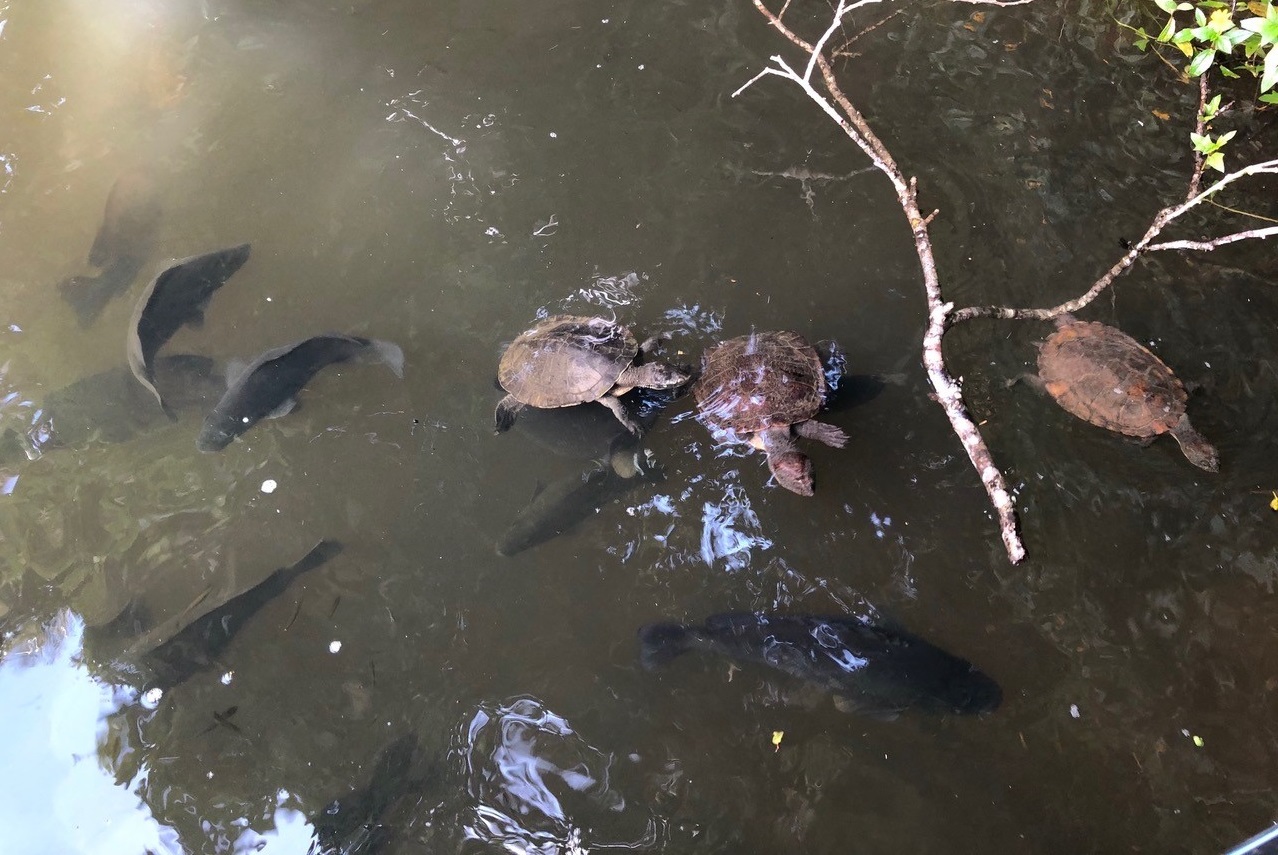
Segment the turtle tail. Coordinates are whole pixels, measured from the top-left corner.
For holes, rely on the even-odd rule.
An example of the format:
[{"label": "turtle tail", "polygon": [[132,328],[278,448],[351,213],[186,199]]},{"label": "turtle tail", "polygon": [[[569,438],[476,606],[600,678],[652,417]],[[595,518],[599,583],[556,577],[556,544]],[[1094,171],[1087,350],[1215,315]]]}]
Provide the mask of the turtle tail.
[{"label": "turtle tail", "polygon": [[1189,419],[1185,416],[1169,432],[1178,442],[1183,452],[1189,461],[1196,466],[1208,472],[1217,472],[1219,467],[1219,456],[1217,450],[1199,433],[1190,424]]}]

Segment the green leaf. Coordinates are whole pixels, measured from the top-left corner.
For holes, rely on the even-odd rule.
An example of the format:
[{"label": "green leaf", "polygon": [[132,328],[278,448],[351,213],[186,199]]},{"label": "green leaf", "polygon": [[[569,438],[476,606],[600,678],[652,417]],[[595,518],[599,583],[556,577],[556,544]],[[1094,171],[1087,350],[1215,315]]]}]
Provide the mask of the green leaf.
[{"label": "green leaf", "polygon": [[1214,146],[1210,137],[1191,132],[1190,134],[1191,140],[1196,151],[1206,154],[1214,150]]},{"label": "green leaf", "polygon": [[1262,93],[1272,89],[1278,82],[1278,46],[1269,50],[1264,62],[1264,73],[1261,80],[1260,88]]},{"label": "green leaf", "polygon": [[1156,5],[1162,10],[1170,15],[1176,10],[1176,4],[1175,0],[1155,0]]},{"label": "green leaf", "polygon": [[1206,157],[1204,163],[1207,168],[1219,171],[1224,173],[1224,165],[1223,154],[1219,152],[1215,152]]},{"label": "green leaf", "polygon": [[1213,63],[1215,54],[1215,50],[1210,48],[1201,51],[1195,56],[1186,70],[1187,74],[1192,77],[1198,76],[1205,72]]},{"label": "green leaf", "polygon": [[1149,39],[1146,37],[1137,39],[1133,44],[1136,49],[1143,52],[1147,49]]},{"label": "green leaf", "polygon": [[1257,17],[1245,19],[1241,22],[1240,27],[1251,32],[1258,33],[1263,41],[1270,44],[1278,43],[1278,19],[1262,19]]},{"label": "green leaf", "polygon": [[1264,103],[1278,105],[1278,93],[1269,93],[1260,96],[1259,100]]},{"label": "green leaf", "polygon": [[1227,67],[1222,65],[1218,67],[1222,75],[1228,78],[1238,79],[1241,76]]},{"label": "green leaf", "polygon": [[1167,23],[1156,39],[1160,42],[1168,42],[1176,31],[1174,18],[1169,18]]},{"label": "green leaf", "polygon": [[1205,26],[1207,22],[1207,18],[1204,12],[1198,8],[1194,8],[1194,16],[1196,25],[1199,27]]}]

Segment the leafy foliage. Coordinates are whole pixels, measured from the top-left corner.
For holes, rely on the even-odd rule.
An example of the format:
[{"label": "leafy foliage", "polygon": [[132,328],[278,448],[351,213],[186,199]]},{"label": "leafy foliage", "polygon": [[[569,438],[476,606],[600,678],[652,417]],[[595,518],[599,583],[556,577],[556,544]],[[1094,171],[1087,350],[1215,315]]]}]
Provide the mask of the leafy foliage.
[{"label": "leafy foliage", "polygon": [[[1191,77],[1201,76],[1215,66],[1224,77],[1237,79],[1246,76],[1259,78],[1257,99],[1264,104],[1278,104],[1278,53],[1278,4],[1269,0],[1251,0],[1244,6],[1219,0],[1195,0],[1191,3],[1172,0],[1154,0],[1155,5],[1168,16],[1165,25],[1156,35],[1151,35],[1142,27],[1134,28],[1136,48],[1144,52],[1151,42],[1173,46],[1190,60],[1184,73]],[[1208,134],[1191,134],[1194,149],[1204,156],[1207,168],[1224,172],[1222,146],[1233,136],[1232,132],[1214,138]],[[1203,112],[1204,126],[1214,118],[1221,104],[1217,95]],[[1235,15],[1248,15],[1236,21]]]}]

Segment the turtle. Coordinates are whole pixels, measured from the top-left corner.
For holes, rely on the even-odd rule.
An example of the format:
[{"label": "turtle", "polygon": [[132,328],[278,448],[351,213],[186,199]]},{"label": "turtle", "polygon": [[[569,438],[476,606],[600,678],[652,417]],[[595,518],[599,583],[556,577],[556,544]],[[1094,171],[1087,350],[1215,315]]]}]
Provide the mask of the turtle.
[{"label": "turtle", "polygon": [[564,315],[550,316],[518,336],[506,349],[499,364],[498,383],[508,393],[496,406],[494,418],[497,433],[509,429],[525,406],[548,409],[597,402],[608,408],[632,434],[641,434],[641,427],[627,412],[618,397],[635,388],[669,389],[681,386],[690,379],[689,373],[670,364],[645,360],[661,340],[659,336],[648,339],[641,346],[627,327],[606,318]]},{"label": "turtle", "polygon": [[725,431],[767,453],[769,468],[780,485],[802,496],[814,495],[810,459],[797,448],[795,436],[815,440],[835,448],[843,448],[848,438],[842,429],[813,419],[824,404],[827,386],[820,354],[799,333],[791,331],[764,331],[723,341],[704,353],[702,375],[692,388],[704,421],[712,431]]},{"label": "turtle", "polygon": [[1188,461],[1210,473],[1218,470],[1218,454],[1215,448],[1192,427],[1186,413],[1187,394],[1183,384],[1163,361],[1131,337],[1116,328],[1101,323],[1080,321],[1067,313],[1055,318],[1057,329],[1040,347],[1038,356],[1039,378],[1047,392],[1068,412],[1095,425],[1133,437],[1150,438],[1169,432],[1178,442]]}]

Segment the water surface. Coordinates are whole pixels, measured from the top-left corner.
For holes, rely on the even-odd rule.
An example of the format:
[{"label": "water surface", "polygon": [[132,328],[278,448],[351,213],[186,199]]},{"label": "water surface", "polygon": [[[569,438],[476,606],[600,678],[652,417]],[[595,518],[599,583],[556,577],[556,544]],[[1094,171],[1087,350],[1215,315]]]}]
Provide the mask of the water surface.
[{"label": "water surface", "polygon": [[[1011,378],[1030,367],[1046,326],[973,322],[946,337],[947,358],[1016,494],[1030,561],[1008,566],[980,484],[929,391],[918,357],[925,312],[913,246],[887,184],[797,91],[774,79],[728,97],[783,46],[747,3],[189,2],[0,1],[0,258],[0,426],[26,433],[53,391],[124,363],[124,333],[135,296],[164,261],[251,241],[253,258],[213,299],[204,328],[180,330],[165,352],[248,359],[268,348],[330,330],[393,340],[406,352],[406,380],[367,363],[335,366],[315,378],[295,414],[259,425],[219,455],[194,450],[202,412],[1,464],[0,610],[10,645],[45,634],[49,660],[4,665],[63,669],[97,730],[75,753],[115,789],[139,836],[111,851],[305,851],[310,817],[367,780],[379,751],[407,732],[418,734],[412,774],[383,820],[397,832],[387,851],[576,852],[619,847],[666,853],[1219,851],[1269,824],[1278,750],[1274,515],[1275,351],[1272,247],[1146,260],[1085,314],[1126,329],[1200,387],[1190,405],[1196,426],[1221,448],[1220,475],[1194,470],[1168,438],[1145,448],[1077,421]],[[840,65],[846,88],[921,187],[949,300],[1049,305],[1082,292],[1184,187],[1193,90],[1133,51],[1099,9],[941,7],[901,9]],[[709,343],[758,328],[790,328],[844,345],[850,373],[890,378],[827,416],[853,437],[845,451],[814,447],[817,496],[804,500],[770,484],[762,456],[716,447],[683,398],[664,410],[645,442],[667,477],[624,494],[567,534],[508,559],[494,553],[503,530],[539,488],[587,465],[490,427],[499,349],[539,316],[561,312],[614,314],[692,364]],[[898,623],[978,665],[1003,685],[1004,705],[988,717],[850,717],[777,675],[692,658],[655,675],[638,667],[634,630],[658,618],[694,622],[730,609],[868,615]],[[250,621],[220,663],[148,704],[135,654],[329,538],[345,543],[344,554],[297,582]],[[163,211],[149,268],[85,330],[56,290],[61,279],[91,272],[86,259],[113,182],[139,168],[156,184]],[[25,851],[104,851],[101,838],[65,843],[14,795],[37,788],[28,760],[0,766],[4,836]],[[1257,119],[1231,148],[1239,159],[1273,150],[1273,127]],[[0,703],[15,710],[26,695],[7,687]],[[145,607],[102,633],[131,601]],[[7,714],[9,740],[30,734]]]}]

